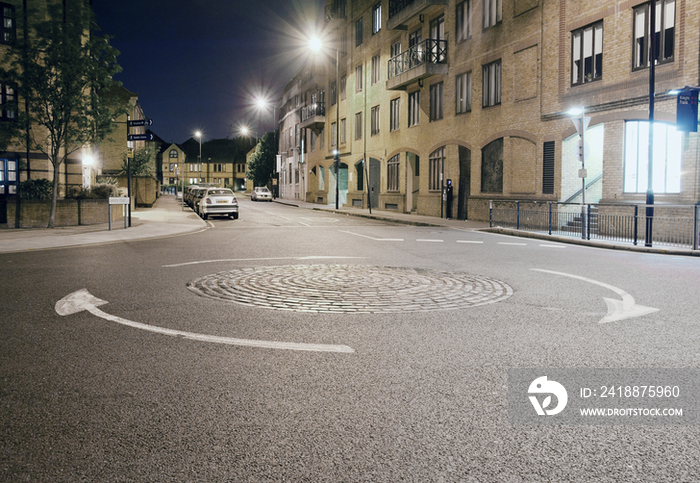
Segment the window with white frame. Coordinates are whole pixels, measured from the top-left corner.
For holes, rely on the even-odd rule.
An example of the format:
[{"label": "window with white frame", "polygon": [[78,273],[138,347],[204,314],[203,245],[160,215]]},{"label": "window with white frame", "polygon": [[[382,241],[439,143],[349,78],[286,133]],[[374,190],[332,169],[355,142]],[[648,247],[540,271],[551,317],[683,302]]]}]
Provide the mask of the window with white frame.
[{"label": "window with white frame", "polygon": [[429,157],[429,191],[441,191],[442,176],[445,158],[445,147],[444,146],[435,150]]},{"label": "window with white frame", "polygon": [[[680,193],[681,187],[681,164],[683,144],[683,134],[673,125],[659,122],[655,122],[653,132],[652,187],[655,193]],[[625,133],[624,192],[631,193],[644,193],[648,190],[649,154],[649,121],[626,121],[625,126]]]},{"label": "window with white frame", "polygon": [[457,42],[461,42],[468,39],[472,36],[472,0],[466,0],[456,5],[456,32]]},{"label": "window with white frame", "polygon": [[373,16],[372,31],[373,35],[379,32],[381,28],[382,17],[381,12],[381,2],[380,2],[373,6]]},{"label": "window with white frame", "polygon": [[400,98],[395,98],[390,101],[390,131],[396,131],[400,129]]},{"label": "window with white frame", "polygon": [[372,57],[372,70],[371,81],[372,85],[376,84],[380,81],[381,73],[381,62],[380,53]]},{"label": "window with white frame", "polygon": [[441,83],[434,84],[430,86],[430,122],[434,121],[439,120],[443,118],[443,89],[444,85],[442,81]]},{"label": "window with white frame", "polygon": [[398,154],[388,160],[387,165],[387,192],[395,192],[399,191],[399,177],[400,155]]},{"label": "window with white frame", "polygon": [[355,114],[355,139],[358,140],[362,139],[363,131],[363,112],[359,112]]},{"label": "window with white frame", "polygon": [[414,126],[419,124],[420,118],[420,91],[416,91],[409,94],[408,99],[408,127]]},{"label": "window with white frame", "polygon": [[[656,0],[654,38],[656,44],[655,59],[656,64],[674,61],[675,35],[675,0]],[[650,3],[639,6],[634,9],[634,69],[645,68],[649,66],[649,60],[651,56],[650,27]]]},{"label": "window with white frame", "polygon": [[378,135],[380,131],[380,106],[377,105],[371,108],[371,136]]},{"label": "window with white frame", "polygon": [[483,23],[484,29],[489,28],[494,26],[502,21],[502,0],[483,0]]},{"label": "window with white frame", "polygon": [[456,76],[455,81],[456,114],[466,113],[471,111],[471,89],[472,87],[471,72],[467,72]]},{"label": "window with white frame", "polygon": [[571,76],[571,84],[576,85],[591,82],[601,78],[603,70],[603,21],[572,32],[572,53]]},{"label": "window with white frame", "polygon": [[485,107],[500,105],[501,101],[501,59],[483,66],[482,89],[482,106]]}]

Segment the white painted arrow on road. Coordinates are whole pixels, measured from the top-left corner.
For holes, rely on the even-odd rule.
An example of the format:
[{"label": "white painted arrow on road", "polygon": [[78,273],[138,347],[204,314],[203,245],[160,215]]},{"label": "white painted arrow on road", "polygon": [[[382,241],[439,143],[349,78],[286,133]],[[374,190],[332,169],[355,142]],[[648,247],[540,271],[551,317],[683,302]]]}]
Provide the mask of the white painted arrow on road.
[{"label": "white painted arrow on road", "polygon": [[635,299],[628,293],[619,288],[608,284],[584,277],[566,273],[541,269],[533,269],[531,270],[547,273],[564,276],[584,281],[604,287],[613,291],[622,297],[622,300],[614,299],[603,297],[608,307],[608,314],[598,323],[607,323],[645,315],[658,311],[659,309],[635,304]]},{"label": "white painted arrow on road", "polygon": [[85,288],[72,293],[57,302],[54,308],[59,315],[64,316],[87,311],[98,317],[127,326],[161,334],[194,340],[213,343],[263,348],[305,351],[350,353],[356,352],[352,348],[344,345],[333,345],[298,343],[269,341],[241,339],[215,336],[194,333],[158,327],[136,322],[108,314],[96,307],[109,303],[90,294]]}]

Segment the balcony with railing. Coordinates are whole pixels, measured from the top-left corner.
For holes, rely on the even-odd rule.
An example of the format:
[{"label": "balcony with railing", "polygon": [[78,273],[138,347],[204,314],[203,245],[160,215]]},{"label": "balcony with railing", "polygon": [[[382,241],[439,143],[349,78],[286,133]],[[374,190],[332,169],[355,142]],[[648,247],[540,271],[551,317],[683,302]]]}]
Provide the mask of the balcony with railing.
[{"label": "balcony with railing", "polygon": [[448,73],[447,54],[447,40],[426,39],[426,40],[413,46],[407,50],[389,60],[388,65],[388,73],[387,90],[404,90],[409,84],[434,75],[444,75]]},{"label": "balcony with railing", "polygon": [[387,22],[387,28],[391,30],[407,30],[407,23],[412,19],[428,8],[434,5],[447,5],[449,0],[390,0],[389,5],[389,14]]},{"label": "balcony with railing", "polygon": [[325,125],[325,102],[316,102],[316,103],[308,105],[302,107],[300,112],[301,116],[300,128],[309,128],[313,130],[317,130],[321,128]]}]

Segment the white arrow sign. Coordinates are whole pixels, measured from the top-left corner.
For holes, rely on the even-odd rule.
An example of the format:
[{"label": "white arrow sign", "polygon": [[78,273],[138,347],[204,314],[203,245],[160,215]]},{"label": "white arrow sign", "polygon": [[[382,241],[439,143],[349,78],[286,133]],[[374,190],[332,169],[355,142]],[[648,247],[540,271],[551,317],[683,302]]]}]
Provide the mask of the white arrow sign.
[{"label": "white arrow sign", "polygon": [[607,323],[645,315],[658,311],[660,309],[642,306],[636,304],[634,298],[629,294],[621,289],[605,283],[580,276],[559,272],[541,269],[533,269],[531,270],[547,273],[564,276],[584,281],[598,285],[613,291],[622,297],[622,300],[613,299],[602,297],[608,306],[608,314],[598,323]]},{"label": "white arrow sign", "polygon": [[127,326],[161,334],[206,342],[223,344],[265,348],[305,351],[355,353],[352,348],[344,345],[333,345],[298,343],[252,340],[206,335],[153,326],[132,321],[108,314],[96,307],[107,304],[108,302],[95,297],[86,290],[86,288],[72,293],[57,302],[55,306],[56,312],[62,316],[78,313],[85,310],[98,317]]}]

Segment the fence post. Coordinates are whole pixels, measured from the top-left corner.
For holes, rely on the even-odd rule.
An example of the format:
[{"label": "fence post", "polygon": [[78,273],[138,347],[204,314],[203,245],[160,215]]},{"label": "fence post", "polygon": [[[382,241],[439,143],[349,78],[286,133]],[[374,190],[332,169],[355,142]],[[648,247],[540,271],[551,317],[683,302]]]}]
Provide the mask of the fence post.
[{"label": "fence post", "polygon": [[493,210],[493,201],[490,201],[489,204],[489,227],[491,228],[493,225],[492,218],[493,218],[492,214]]},{"label": "fence post", "polygon": [[548,230],[548,234],[551,235],[552,235],[552,202],[549,202],[549,221],[548,226],[549,224]]},{"label": "fence post", "polygon": [[591,225],[590,220],[591,222],[591,204],[587,205],[587,216],[586,227],[587,225],[586,236],[587,240],[590,240]]},{"label": "fence post", "polygon": [[520,203],[518,200],[517,205],[517,210],[516,225],[516,229],[519,230],[520,228]]},{"label": "fence post", "polygon": [[698,224],[700,220],[699,211],[700,213],[700,205],[694,205],[694,228],[693,233],[694,231],[693,244],[693,250],[698,250],[700,243],[700,227]]},{"label": "fence post", "polygon": [[634,205],[634,213],[633,232],[634,230],[633,239],[633,245],[637,246],[638,240],[638,205]]}]

